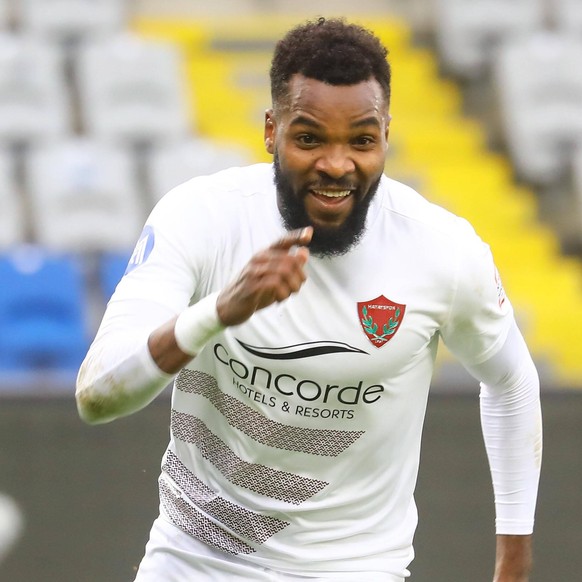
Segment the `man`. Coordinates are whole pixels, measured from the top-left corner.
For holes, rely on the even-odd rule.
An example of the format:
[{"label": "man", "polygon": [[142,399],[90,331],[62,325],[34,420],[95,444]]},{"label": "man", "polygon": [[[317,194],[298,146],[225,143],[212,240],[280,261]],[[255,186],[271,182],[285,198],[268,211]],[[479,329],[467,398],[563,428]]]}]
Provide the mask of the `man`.
[{"label": "man", "polygon": [[196,178],[170,192],[154,209],[78,376],[77,401],[81,417],[95,424],[133,413],[148,404],[176,374],[172,399],[171,440],[163,460],[160,481],[160,510],[136,578],[137,582],[202,580],[223,581],[311,580],[401,582],[407,577],[417,516],[413,497],[426,402],[439,337],[481,382],[482,423],[495,487],[498,538],[494,582],[527,582],[531,559],[531,539],[541,455],[541,423],[538,376],[506,299],[488,248],[466,222],[431,204],[409,188],[383,175],[389,129],[390,73],[386,50],[370,32],[339,20],[318,19],[291,30],[276,47],[271,69],[273,108],[265,114],[265,144],[275,161]]}]

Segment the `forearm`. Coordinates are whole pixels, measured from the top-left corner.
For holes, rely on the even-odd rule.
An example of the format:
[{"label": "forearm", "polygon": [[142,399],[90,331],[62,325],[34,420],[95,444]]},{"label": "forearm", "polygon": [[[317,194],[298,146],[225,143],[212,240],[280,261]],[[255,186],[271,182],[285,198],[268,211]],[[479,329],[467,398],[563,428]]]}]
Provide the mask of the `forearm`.
[{"label": "forearm", "polygon": [[514,325],[502,350],[489,361],[472,368],[471,372],[481,380],[481,415],[483,434],[490,466],[495,497],[497,542],[496,568],[494,582],[527,582],[531,565],[531,540],[541,463],[542,443],[542,426],[538,376],[531,358],[519,331]]},{"label": "forearm", "polygon": [[171,380],[171,373],[163,371],[154,359],[150,351],[148,339],[152,331],[164,326],[164,322],[174,319],[176,315],[168,308],[152,301],[131,300],[133,301],[118,300],[110,302],[97,335],[78,373],[76,395],[77,405],[80,416],[87,422],[94,424],[108,422],[116,418],[130,414],[144,407],[158,395]]},{"label": "forearm", "polygon": [[[162,317],[162,312],[155,313],[155,306],[149,305],[147,311],[129,306],[122,319],[112,314],[106,314],[104,330],[96,339],[81,367],[77,382],[77,404],[81,418],[90,423],[104,423],[140,410],[152,401],[170,381],[172,376],[180,371],[204,346],[211,337],[223,328],[218,318],[216,307],[216,294],[212,294],[153,329],[149,334],[146,330]],[[150,323],[143,327],[143,319],[151,317]],[[136,325],[138,320],[142,320],[141,326]]]},{"label": "forearm", "polygon": [[[136,341],[116,342],[115,347],[108,353],[105,347],[99,341],[93,345],[80,369],[77,381],[76,398],[78,411],[82,419],[91,424],[105,423],[137,411],[149,404],[167,385],[171,379],[171,375],[163,372],[153,360],[146,341]],[[114,354],[123,354],[120,358]]]},{"label": "forearm", "polygon": [[519,331],[516,326],[510,332],[506,344],[496,356],[481,366],[481,417],[483,434],[490,466],[495,497],[497,534],[516,535],[532,534],[540,471],[542,450],[542,425],[538,374]]},{"label": "forearm", "polygon": [[532,564],[532,535],[498,535],[496,542],[496,557],[495,572],[493,582],[528,582]]}]

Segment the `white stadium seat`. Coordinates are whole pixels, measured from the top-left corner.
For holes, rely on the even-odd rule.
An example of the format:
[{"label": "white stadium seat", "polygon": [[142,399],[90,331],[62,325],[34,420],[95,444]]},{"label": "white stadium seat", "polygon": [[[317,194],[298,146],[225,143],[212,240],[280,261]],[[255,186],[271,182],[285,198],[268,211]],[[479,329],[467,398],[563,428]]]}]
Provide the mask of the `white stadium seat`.
[{"label": "white stadium seat", "polygon": [[11,3],[10,5],[10,0],[0,0],[0,30],[8,27],[10,20],[10,16],[11,12],[10,9]]},{"label": "white stadium seat", "polygon": [[7,33],[0,33],[0,142],[24,142],[57,137],[68,133],[71,129],[71,119],[69,101],[63,63],[64,53],[55,46],[34,38]]},{"label": "white stadium seat", "polygon": [[181,53],[177,47],[171,44],[144,40],[130,34],[122,34],[109,39],[86,43],[80,47],[76,60],[76,67],[82,114],[86,133],[95,137],[126,140],[133,142],[150,142],[162,139],[175,139],[187,134],[190,130],[186,101],[186,87],[183,77]]},{"label": "white stadium seat", "polygon": [[467,78],[474,78],[486,74],[488,63],[496,46],[505,39],[536,30],[543,24],[545,16],[544,0],[435,0],[434,8],[435,34],[438,50],[444,66],[450,73]]},{"label": "white stadium seat", "polygon": [[106,35],[121,31],[125,26],[127,22],[128,5],[127,0],[19,0],[15,4],[17,22],[22,32],[35,34],[58,40],[85,38],[100,35]]},{"label": "white stadium seat", "polygon": [[565,174],[573,148],[582,138],[582,37],[552,32],[539,32],[528,37],[516,40],[503,46],[494,62],[494,77],[505,139],[517,172],[523,179],[543,186],[553,183]]},{"label": "white stadium seat", "polygon": [[29,154],[27,162],[27,176],[32,209],[32,222],[36,241],[52,249],[82,252],[124,250],[131,248],[134,244],[144,219],[144,213],[141,207],[132,153],[125,147],[79,139],[43,145],[33,149]]},{"label": "white stadium seat", "polygon": [[582,34],[582,2],[579,0],[548,0],[550,4],[550,13],[553,24],[559,29],[563,31],[567,31]]},{"label": "white stadium seat", "polygon": [[0,251],[24,242],[25,234],[24,211],[21,194],[15,176],[14,159],[6,149],[0,149]]},{"label": "white stadium seat", "polygon": [[151,148],[147,161],[147,166],[149,185],[153,203],[174,187],[196,176],[210,174],[229,167],[246,165],[252,162],[251,155],[244,150],[231,145],[219,145],[210,140],[199,138],[192,138],[182,141],[156,145]]}]

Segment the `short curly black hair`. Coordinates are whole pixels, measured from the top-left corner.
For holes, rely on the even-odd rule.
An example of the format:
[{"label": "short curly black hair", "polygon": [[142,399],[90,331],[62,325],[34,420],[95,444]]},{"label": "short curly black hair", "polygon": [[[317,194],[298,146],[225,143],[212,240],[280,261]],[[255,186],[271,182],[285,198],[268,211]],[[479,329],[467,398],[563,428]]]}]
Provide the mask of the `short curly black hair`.
[{"label": "short curly black hair", "polygon": [[316,20],[307,22],[292,29],[277,43],[271,63],[270,75],[272,100],[274,105],[281,102],[287,96],[288,84],[293,75],[298,74],[333,85],[352,85],[373,78],[377,80],[383,91],[387,105],[390,101],[391,68],[387,59],[388,51],[371,31],[359,25],[348,23],[343,19],[339,18],[328,19],[321,17]]}]

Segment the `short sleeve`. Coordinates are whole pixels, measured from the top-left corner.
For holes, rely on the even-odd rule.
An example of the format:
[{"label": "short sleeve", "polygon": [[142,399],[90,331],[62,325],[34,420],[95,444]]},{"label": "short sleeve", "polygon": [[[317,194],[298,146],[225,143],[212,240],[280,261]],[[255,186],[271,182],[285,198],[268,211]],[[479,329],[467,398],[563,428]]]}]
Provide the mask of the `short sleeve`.
[{"label": "short sleeve", "polygon": [[441,335],[445,344],[460,360],[463,364],[470,365],[481,363],[491,357],[503,346],[513,319],[513,309],[506,295],[489,247],[471,230],[459,243],[460,255],[457,269],[457,279],[451,307],[447,318],[441,329]]}]

